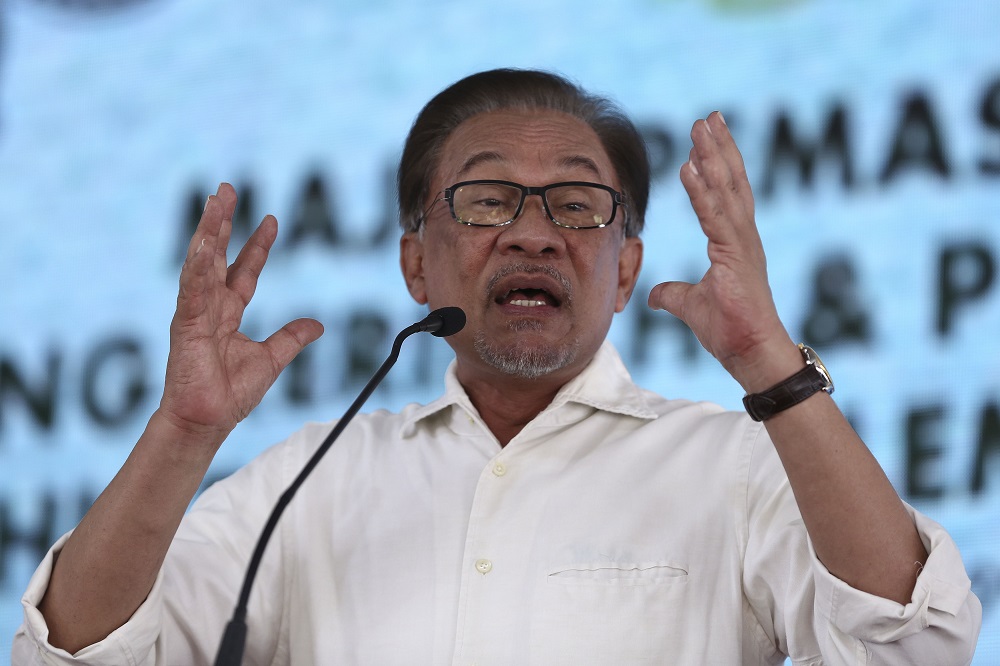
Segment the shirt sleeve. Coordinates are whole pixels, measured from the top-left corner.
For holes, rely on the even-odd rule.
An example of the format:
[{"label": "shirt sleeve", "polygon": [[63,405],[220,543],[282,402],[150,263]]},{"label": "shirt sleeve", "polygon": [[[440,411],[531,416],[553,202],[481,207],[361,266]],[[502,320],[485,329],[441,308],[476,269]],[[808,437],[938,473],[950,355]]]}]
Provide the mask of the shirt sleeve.
[{"label": "shirt sleeve", "polygon": [[[156,662],[151,649],[158,637],[161,621],[162,595],[162,570],[158,576],[150,593],[128,622],[109,634],[104,640],[86,647],[72,655],[65,650],[52,646],[48,641],[49,632],[45,619],[37,608],[47,589],[55,558],[72,533],[67,533],[54,544],[34,573],[22,598],[24,620],[14,637],[11,658],[12,666],[52,666],[65,664],[102,666],[119,664],[151,666]],[[135,646],[148,646],[144,649],[135,650]]]},{"label": "shirt sleeve", "polygon": [[921,571],[914,565],[915,587],[910,602],[905,605],[857,590],[829,573],[815,554],[781,464],[765,431],[761,427],[749,454],[747,495],[747,545],[744,557],[744,592],[757,622],[757,642],[762,652],[771,650],[789,655],[793,664],[935,666],[971,663],[980,627],[982,611],[955,544],[941,525],[907,506],[929,555]]},{"label": "shirt sleeve", "polygon": [[829,624],[833,633],[844,635],[862,643],[872,664],[931,664],[936,665],[971,663],[981,625],[982,611],[980,602],[973,592],[957,546],[942,526],[906,505],[929,555],[918,575],[915,566],[916,582],[910,601],[905,605],[857,590],[829,573],[810,548],[816,592],[816,606],[820,614]]},{"label": "shirt sleeve", "polygon": [[[152,666],[211,664],[240,592],[245,571],[259,535],[277,499],[299,462],[289,445],[300,441],[297,435],[270,449],[246,466],[206,490],[183,519],[149,595],[130,619],[100,642],[86,647],[73,655],[48,643],[49,630],[38,606],[47,589],[56,555],[70,536],[65,534],[49,551],[31,579],[22,600],[24,621],[14,638],[11,663],[17,666],[55,665]],[[274,664],[285,625],[285,595],[274,590],[283,590],[282,521],[279,525],[261,563],[248,610],[248,636],[244,664]]]}]

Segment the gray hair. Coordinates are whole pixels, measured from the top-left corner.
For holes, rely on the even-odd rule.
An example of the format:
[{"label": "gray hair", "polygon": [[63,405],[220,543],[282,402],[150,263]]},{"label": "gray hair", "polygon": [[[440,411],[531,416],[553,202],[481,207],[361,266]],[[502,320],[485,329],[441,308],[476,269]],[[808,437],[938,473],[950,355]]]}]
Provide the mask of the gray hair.
[{"label": "gray hair", "polygon": [[418,231],[422,222],[422,214],[428,198],[432,175],[438,166],[443,145],[452,132],[465,120],[483,113],[511,109],[525,110],[546,109],[567,113],[587,123],[597,134],[620,181],[625,199],[625,236],[638,236],[642,229],[649,196],[650,168],[646,146],[636,127],[616,103],[607,98],[591,94],[562,76],[540,70],[497,69],[471,75],[448,87],[433,98],[418,115],[406,139],[397,175],[400,223],[405,232]]}]

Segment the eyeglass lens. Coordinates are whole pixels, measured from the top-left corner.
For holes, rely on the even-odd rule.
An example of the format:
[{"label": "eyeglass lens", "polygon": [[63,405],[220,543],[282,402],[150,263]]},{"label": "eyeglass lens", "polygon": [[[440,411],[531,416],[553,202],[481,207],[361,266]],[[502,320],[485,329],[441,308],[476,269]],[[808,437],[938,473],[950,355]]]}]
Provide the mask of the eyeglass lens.
[{"label": "eyeglass lens", "polygon": [[[462,224],[493,226],[505,224],[513,219],[521,202],[522,191],[512,186],[495,183],[466,184],[454,191],[452,203],[455,215]],[[584,185],[566,185],[551,188],[545,191],[545,197],[549,212],[558,224],[571,227],[597,227],[607,224],[611,217],[614,206],[613,194],[606,190]]]}]

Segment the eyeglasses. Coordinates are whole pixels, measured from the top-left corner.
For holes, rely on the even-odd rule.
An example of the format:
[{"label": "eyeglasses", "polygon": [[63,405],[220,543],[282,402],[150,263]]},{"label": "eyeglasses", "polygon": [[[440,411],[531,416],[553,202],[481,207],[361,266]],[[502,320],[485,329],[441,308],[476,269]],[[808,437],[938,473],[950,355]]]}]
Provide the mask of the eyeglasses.
[{"label": "eyeglasses", "polygon": [[572,229],[603,228],[613,223],[618,206],[625,206],[624,196],[612,188],[601,184],[586,182],[561,182],[539,187],[530,187],[503,180],[474,180],[460,182],[444,190],[442,199],[448,201],[453,218],[459,223],[470,226],[497,227],[512,223],[522,211],[526,195],[539,195],[542,199],[544,210],[551,221],[559,226]]}]

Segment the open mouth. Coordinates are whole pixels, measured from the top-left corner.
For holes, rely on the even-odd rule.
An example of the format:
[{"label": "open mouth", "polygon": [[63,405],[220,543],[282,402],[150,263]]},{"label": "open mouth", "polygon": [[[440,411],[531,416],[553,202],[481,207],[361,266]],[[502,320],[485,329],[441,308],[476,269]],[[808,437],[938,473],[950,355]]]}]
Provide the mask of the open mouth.
[{"label": "open mouth", "polygon": [[539,307],[548,305],[555,307],[559,305],[559,301],[545,290],[528,288],[526,289],[515,289],[508,292],[504,295],[496,299],[499,304],[504,304],[523,307]]},{"label": "open mouth", "polygon": [[547,266],[505,266],[491,281],[488,289],[494,303],[498,305],[529,309],[557,308],[569,302],[571,286],[566,278],[555,269]]}]

